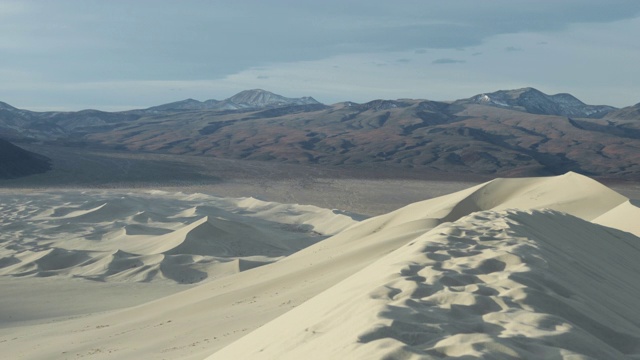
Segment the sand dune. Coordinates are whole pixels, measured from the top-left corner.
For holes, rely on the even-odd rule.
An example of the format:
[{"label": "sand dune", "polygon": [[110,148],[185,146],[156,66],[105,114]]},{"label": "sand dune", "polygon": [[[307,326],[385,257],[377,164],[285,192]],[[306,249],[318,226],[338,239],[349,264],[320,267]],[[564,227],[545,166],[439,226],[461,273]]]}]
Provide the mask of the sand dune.
[{"label": "sand dune", "polygon": [[554,211],[508,211],[478,212],[452,223],[446,223],[419,237],[338,284],[213,355],[208,359],[295,359],[300,358],[399,359],[412,358],[435,359],[465,356],[483,358],[570,358],[621,359],[640,354],[640,316],[635,306],[640,290],[637,275],[640,271],[640,242],[638,238]]},{"label": "sand dune", "polygon": [[599,224],[615,228],[632,233],[640,237],[640,201],[636,200],[630,200],[625,202],[605,213],[597,217],[593,222]]},{"label": "sand dune", "polygon": [[3,240],[0,246],[0,275],[49,277],[56,276],[84,278],[99,281],[144,281],[167,280],[182,283],[191,283],[235,273],[253,267],[270,263],[316,242],[355,223],[350,216],[307,205],[280,205],[247,198],[235,199],[218,198],[202,194],[172,194],[155,191],[143,193],[80,192],[62,191],[54,193],[37,193],[26,195],[4,195],[3,220],[6,229],[17,229],[0,235]]},{"label": "sand dune", "polygon": [[[145,251],[112,250],[103,262],[114,267],[110,275],[98,274],[105,282],[116,276],[145,281],[127,273],[138,271],[128,265],[139,260],[138,269],[155,263],[165,279],[180,277],[172,272],[184,265],[193,277],[208,266],[198,262],[210,256],[227,256],[217,266],[228,266],[228,273],[189,289],[136,307],[46,323],[0,328],[0,348],[13,358],[38,359],[89,357],[99,359],[204,359],[267,359],[320,358],[389,359],[484,358],[631,359],[640,357],[640,319],[636,307],[640,292],[640,239],[636,235],[637,203],[584,176],[572,173],[552,178],[499,179],[449,195],[415,203],[392,212],[358,222],[337,211],[261,202],[253,199],[218,200],[212,210],[201,195],[178,196],[185,204],[171,211],[153,208],[154,216],[139,216],[150,212],[151,208],[135,208],[138,213],[118,212],[129,222],[138,216],[139,225],[169,231],[165,234],[114,233],[114,228],[94,222],[82,237],[58,242],[50,235],[48,247],[65,243],[72,269],[82,268],[86,258],[74,254],[84,250],[90,261],[97,258],[89,249],[76,247],[84,241],[121,243],[144,235]],[[295,249],[286,238],[270,237],[278,230],[290,236],[323,230],[336,235]],[[7,265],[0,270],[11,269],[25,262],[5,246],[2,251]],[[207,243],[206,233],[229,236],[220,244]],[[65,207],[75,209],[59,216],[95,209],[99,206],[81,208],[71,203]],[[47,215],[41,228],[65,225]],[[32,264],[43,258],[31,247]],[[249,252],[260,245],[268,255]],[[247,248],[229,246],[248,239]],[[270,251],[290,251],[276,259]],[[34,213],[23,207],[25,218]],[[102,234],[89,241],[92,232]],[[165,240],[154,245],[151,238]]]}]

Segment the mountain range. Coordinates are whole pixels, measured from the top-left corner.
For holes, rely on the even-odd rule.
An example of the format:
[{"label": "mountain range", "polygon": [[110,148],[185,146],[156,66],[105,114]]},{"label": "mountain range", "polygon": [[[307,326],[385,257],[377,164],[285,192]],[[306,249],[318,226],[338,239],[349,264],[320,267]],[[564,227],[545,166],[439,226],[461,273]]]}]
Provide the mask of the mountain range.
[{"label": "mountain range", "polygon": [[228,158],[339,166],[363,166],[382,165],[388,168],[416,168],[441,172],[466,173],[507,176],[556,174],[573,171],[593,176],[640,179],[640,104],[620,109],[604,105],[588,105],[569,94],[547,95],[531,87],[480,94],[470,98],[447,102],[414,99],[378,100],[360,104],[352,102],[324,105],[310,97],[288,98],[262,90],[246,90],[227,99],[199,101],[190,99],[147,108],[113,113],[94,110],[71,112],[30,112],[0,102],[0,137],[13,141],[37,141],[68,146],[98,147],[122,150],[210,156]]},{"label": "mountain range", "polygon": [[616,108],[604,105],[588,105],[571,95],[566,93],[551,95],[545,94],[533,88],[524,88],[515,90],[503,90],[487,94],[483,94],[477,95],[469,99],[459,100],[458,103],[473,103],[499,107],[521,111],[533,114],[551,115],[555,115],[577,117],[600,118],[617,109]]},{"label": "mountain range", "polygon": [[152,107],[144,110],[147,112],[183,111],[186,110],[245,110],[261,108],[270,108],[301,105],[323,105],[311,97],[293,98],[289,98],[259,89],[253,90],[245,90],[227,99],[220,101],[212,99],[201,102],[193,99],[188,99]]}]

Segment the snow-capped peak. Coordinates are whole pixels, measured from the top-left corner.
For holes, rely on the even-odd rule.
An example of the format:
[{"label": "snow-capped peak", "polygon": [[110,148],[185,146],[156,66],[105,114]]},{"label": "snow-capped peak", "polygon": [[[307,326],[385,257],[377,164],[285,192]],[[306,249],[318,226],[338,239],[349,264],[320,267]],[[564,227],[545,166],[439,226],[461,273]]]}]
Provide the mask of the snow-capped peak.
[{"label": "snow-capped peak", "polygon": [[545,94],[536,89],[530,87],[521,89],[509,90],[502,90],[491,93],[484,93],[465,100],[459,100],[462,102],[509,108],[514,110],[523,111],[536,114],[555,115],[579,117],[591,117],[598,118],[615,109],[614,107],[599,105],[587,105],[573,96],[565,93],[552,95]]}]

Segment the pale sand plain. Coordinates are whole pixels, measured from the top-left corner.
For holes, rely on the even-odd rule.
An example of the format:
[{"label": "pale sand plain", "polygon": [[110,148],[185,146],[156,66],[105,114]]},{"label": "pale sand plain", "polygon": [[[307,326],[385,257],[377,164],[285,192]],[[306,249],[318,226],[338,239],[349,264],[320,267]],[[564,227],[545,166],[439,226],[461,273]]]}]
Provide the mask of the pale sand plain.
[{"label": "pale sand plain", "polygon": [[[289,205],[249,198],[225,198],[202,194],[138,191],[22,191],[3,194],[3,225],[0,266],[2,289],[12,289],[0,309],[16,309],[0,315],[0,352],[9,359],[205,359],[256,359],[319,358],[396,359],[485,358],[640,359],[640,276],[640,211],[635,202],[584,176],[571,173],[556,177],[494,180],[443,196],[418,202],[368,219],[353,213],[305,205]],[[34,313],[29,310],[31,297],[47,297],[47,304]]]}]

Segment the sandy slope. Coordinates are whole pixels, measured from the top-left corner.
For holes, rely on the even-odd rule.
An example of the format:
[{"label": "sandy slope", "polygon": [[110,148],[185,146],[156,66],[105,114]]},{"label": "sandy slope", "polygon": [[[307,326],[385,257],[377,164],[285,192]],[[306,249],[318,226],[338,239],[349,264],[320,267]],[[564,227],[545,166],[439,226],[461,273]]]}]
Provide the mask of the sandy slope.
[{"label": "sandy slope", "polygon": [[[534,357],[541,358],[636,358],[640,352],[640,319],[634,309],[640,292],[637,259],[640,255],[637,228],[633,227],[637,206],[622,196],[586,177],[570,173],[560,177],[496,180],[456,193],[410,205],[393,212],[363,221],[273,263],[216,279],[185,291],[133,308],[45,324],[26,324],[0,330],[0,349],[13,358],[43,359],[80,357],[124,359],[203,359],[255,358],[260,359],[301,358],[413,358],[478,356],[500,358]],[[191,223],[192,228],[180,227],[186,233],[207,225],[205,234],[221,227],[208,217]],[[273,205],[246,200],[249,204],[233,203],[255,213],[268,214]],[[98,205],[81,209],[58,211],[57,216],[84,216]],[[274,211],[273,219],[294,216],[300,224],[303,218],[283,209]],[[199,241],[184,241],[182,232],[178,242],[190,248],[202,246]],[[190,209],[183,209],[180,216],[190,215]],[[164,247],[155,251],[167,257]],[[623,231],[595,224],[591,220]],[[325,218],[329,230],[333,222]]]},{"label": "sandy slope", "polygon": [[640,237],[640,200],[629,200],[612,209],[593,220],[593,222],[599,224],[615,228],[632,233]]},{"label": "sandy slope", "polygon": [[298,307],[213,355],[208,359],[297,359],[302,358],[397,359],[420,358],[426,359],[457,358],[461,356],[484,358],[568,358],[623,359],[630,355],[640,356],[640,316],[636,306],[640,292],[639,269],[640,242],[638,238],[554,211],[524,211],[508,210],[478,212],[452,223],[446,223],[421,236]]}]

